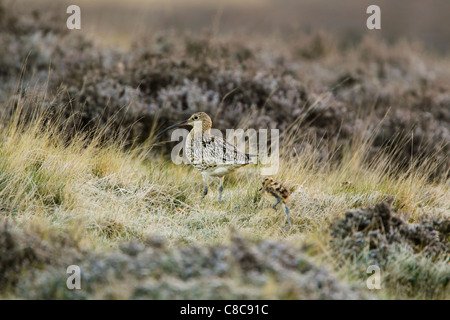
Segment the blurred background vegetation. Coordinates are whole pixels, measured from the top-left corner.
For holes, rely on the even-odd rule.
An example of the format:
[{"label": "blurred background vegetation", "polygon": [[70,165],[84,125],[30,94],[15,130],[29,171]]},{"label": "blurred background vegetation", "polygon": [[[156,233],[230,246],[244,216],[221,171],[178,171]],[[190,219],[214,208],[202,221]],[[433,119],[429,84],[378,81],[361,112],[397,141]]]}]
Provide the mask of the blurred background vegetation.
[{"label": "blurred background vegetation", "polygon": [[[351,44],[356,42],[369,32],[366,27],[366,8],[372,4],[380,5],[382,13],[382,30],[373,31],[390,42],[405,39],[423,42],[427,48],[441,52],[448,52],[450,45],[450,30],[448,23],[449,2],[437,0],[399,0],[395,1],[383,0],[378,1],[362,0],[358,1],[350,0],[333,1],[321,0],[239,0],[217,1],[195,0],[132,0],[124,2],[117,0],[102,0],[96,1],[80,0],[75,3],[82,8],[83,31],[93,32],[101,41],[109,45],[129,46],[136,37],[147,34],[159,29],[172,29],[197,33],[207,30],[220,34],[245,33],[264,37],[273,35],[289,40],[300,32],[315,32],[321,30],[330,32],[335,36],[344,39],[343,44]],[[74,1],[62,0],[58,1],[44,0],[37,1],[27,0],[10,1],[12,6],[22,7],[28,11],[43,8],[64,14],[65,10]]]}]

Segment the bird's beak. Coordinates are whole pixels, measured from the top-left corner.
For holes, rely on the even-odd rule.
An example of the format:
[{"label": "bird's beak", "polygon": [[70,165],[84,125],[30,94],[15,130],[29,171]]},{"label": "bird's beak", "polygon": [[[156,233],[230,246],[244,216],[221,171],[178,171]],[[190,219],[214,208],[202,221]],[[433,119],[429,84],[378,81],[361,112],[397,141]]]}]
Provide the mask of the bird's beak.
[{"label": "bird's beak", "polygon": [[258,190],[259,191],[261,191],[263,189],[262,185]]},{"label": "bird's beak", "polygon": [[188,124],[189,120],[190,119],[186,120],[185,120],[170,126],[165,129],[157,134],[157,137],[161,136],[163,133],[173,128],[183,126]]}]

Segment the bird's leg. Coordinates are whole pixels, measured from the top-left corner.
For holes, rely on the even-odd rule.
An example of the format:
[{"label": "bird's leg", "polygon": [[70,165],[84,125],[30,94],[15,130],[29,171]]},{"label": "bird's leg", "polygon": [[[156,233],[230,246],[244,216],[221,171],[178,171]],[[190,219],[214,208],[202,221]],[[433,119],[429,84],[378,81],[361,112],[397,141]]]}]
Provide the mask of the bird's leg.
[{"label": "bird's leg", "polygon": [[207,195],[208,191],[208,179],[206,175],[203,175],[204,187],[202,197],[201,199],[203,200],[206,195]]},{"label": "bird's leg", "polygon": [[274,210],[275,209],[276,211],[276,206],[280,203],[281,199],[280,197],[277,197],[277,202],[272,206]]},{"label": "bird's leg", "polygon": [[220,185],[218,189],[219,192],[218,201],[220,203],[222,199],[222,195],[223,187],[224,177],[220,177],[219,180],[220,178]]},{"label": "bird's leg", "polygon": [[289,229],[291,227],[291,223],[289,213],[289,209],[286,205],[286,204],[284,205],[287,216],[288,225]]}]

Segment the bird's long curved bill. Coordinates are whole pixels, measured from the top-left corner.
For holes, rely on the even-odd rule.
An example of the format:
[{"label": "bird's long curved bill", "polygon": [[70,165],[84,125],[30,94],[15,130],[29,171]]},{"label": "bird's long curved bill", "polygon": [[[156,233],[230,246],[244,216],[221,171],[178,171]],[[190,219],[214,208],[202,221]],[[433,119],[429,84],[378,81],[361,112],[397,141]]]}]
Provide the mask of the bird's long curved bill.
[{"label": "bird's long curved bill", "polygon": [[171,129],[181,126],[185,125],[189,120],[185,120],[170,126],[165,129],[157,134],[157,137],[161,136],[163,133]]}]

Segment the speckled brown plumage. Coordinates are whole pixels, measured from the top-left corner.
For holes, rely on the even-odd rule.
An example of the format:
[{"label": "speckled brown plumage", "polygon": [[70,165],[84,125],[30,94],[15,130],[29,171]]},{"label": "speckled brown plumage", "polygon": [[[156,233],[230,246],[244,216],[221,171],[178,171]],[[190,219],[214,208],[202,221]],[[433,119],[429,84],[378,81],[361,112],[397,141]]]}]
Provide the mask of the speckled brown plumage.
[{"label": "speckled brown plumage", "polygon": [[216,177],[220,179],[219,195],[218,200],[220,203],[222,195],[224,176],[243,166],[252,163],[251,159],[251,155],[240,152],[237,147],[231,144],[219,137],[211,134],[212,122],[210,117],[205,112],[199,112],[194,114],[188,119],[167,128],[157,135],[158,136],[171,128],[188,125],[193,127],[186,138],[185,149],[187,158],[192,166],[202,173],[204,184],[203,199],[208,191],[208,181],[210,177]]},{"label": "speckled brown plumage", "polygon": [[263,199],[264,197],[271,203],[274,210],[280,202],[284,206],[288,221],[289,228],[291,225],[289,213],[289,210],[287,206],[287,201],[288,203],[290,197],[290,193],[286,187],[280,182],[276,181],[272,178],[265,178],[262,183],[262,187],[258,190],[262,190]]}]

